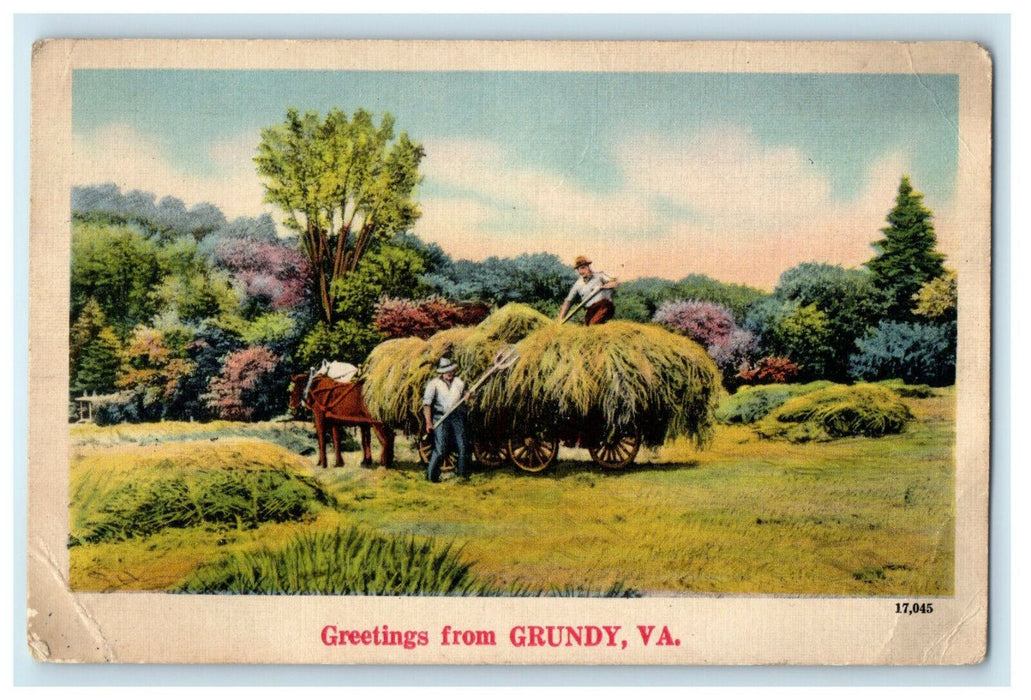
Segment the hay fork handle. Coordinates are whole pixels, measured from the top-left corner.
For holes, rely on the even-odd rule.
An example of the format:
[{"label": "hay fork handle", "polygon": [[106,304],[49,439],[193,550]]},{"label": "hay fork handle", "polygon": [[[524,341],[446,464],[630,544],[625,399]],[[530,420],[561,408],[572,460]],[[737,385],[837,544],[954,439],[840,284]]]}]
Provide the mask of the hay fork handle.
[{"label": "hay fork handle", "polygon": [[603,286],[597,289],[587,297],[584,299],[562,318],[558,321],[560,326],[567,321],[593,298],[606,288]]},{"label": "hay fork handle", "polygon": [[437,421],[433,425],[431,430],[438,427],[456,410],[466,402],[466,397],[471,395],[477,391],[488,378],[498,371],[511,367],[518,360],[518,352],[514,346],[505,346],[496,353],[493,363],[475,382],[462,398]]}]

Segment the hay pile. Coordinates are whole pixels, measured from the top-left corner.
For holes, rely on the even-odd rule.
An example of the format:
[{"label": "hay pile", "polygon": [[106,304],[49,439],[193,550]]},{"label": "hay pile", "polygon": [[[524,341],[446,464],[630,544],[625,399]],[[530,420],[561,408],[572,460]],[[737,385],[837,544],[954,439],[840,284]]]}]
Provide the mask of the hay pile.
[{"label": "hay pile", "polygon": [[836,385],[830,381],[821,380],[803,384],[771,384],[751,386],[743,386],[721,403],[716,412],[717,421],[727,424],[739,423],[748,424],[755,423],[766,416],[792,398],[811,393]]},{"label": "hay pile", "polygon": [[757,430],[762,437],[784,439],[794,442],[821,441],[853,436],[874,437],[900,433],[913,418],[913,414],[897,394],[888,388],[867,384],[858,384],[854,386],[837,385],[791,399],[758,423]]},{"label": "hay pile", "polygon": [[718,371],[704,349],[689,339],[653,325],[619,320],[591,328],[557,322],[525,306],[509,303],[474,328],[444,331],[424,342],[417,339],[390,340],[377,347],[366,362],[366,401],[372,416],[411,431],[418,430],[422,391],[440,357],[448,353],[460,366],[460,372],[470,384],[489,366],[501,345],[516,343],[519,361],[483,385],[471,415],[473,431],[485,430],[494,435],[536,434],[545,429],[574,430],[586,425],[641,428],[646,445],[659,445],[668,437],[684,435],[701,442],[709,439],[720,385]]}]

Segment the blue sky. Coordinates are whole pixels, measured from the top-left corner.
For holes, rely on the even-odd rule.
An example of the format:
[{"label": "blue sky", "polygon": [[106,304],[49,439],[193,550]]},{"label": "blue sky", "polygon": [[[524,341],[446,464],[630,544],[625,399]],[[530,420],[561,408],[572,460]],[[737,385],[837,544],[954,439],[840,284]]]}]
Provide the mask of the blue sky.
[{"label": "blue sky", "polygon": [[399,128],[427,147],[419,196],[424,215],[414,230],[456,256],[476,258],[544,249],[566,259],[585,252],[611,273],[632,277],[654,274],[675,278],[695,272],[769,288],[784,269],[808,259],[856,266],[868,258],[902,175],[908,173],[936,215],[943,250],[950,252],[949,212],[953,204],[958,152],[958,79],[950,75],[896,75],[671,73],[82,70],[74,75],[73,118],[79,185],[106,181],[181,198],[189,204],[210,200],[232,216],[274,211],[261,203],[261,187],[250,161],[262,127],[283,121],[287,107],[324,112],[333,107],[392,113]]}]

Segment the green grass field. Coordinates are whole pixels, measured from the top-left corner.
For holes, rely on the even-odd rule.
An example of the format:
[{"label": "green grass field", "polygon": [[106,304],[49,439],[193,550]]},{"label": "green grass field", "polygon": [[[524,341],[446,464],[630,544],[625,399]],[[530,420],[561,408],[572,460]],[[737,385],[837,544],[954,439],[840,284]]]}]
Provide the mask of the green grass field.
[{"label": "green grass field", "polygon": [[[297,423],[244,425],[169,423],[114,427],[72,426],[70,582],[75,590],[174,590],[198,568],[226,557],[286,548],[297,538],[357,527],[379,536],[451,545],[478,579],[502,590],[599,590],[624,586],[646,596],[710,593],[857,595],[949,595],[953,594],[955,391],[946,388],[927,398],[905,398],[915,418],[900,435],[797,444],[759,438],[748,425],[719,425],[712,445],[698,452],[686,441],[639,453],[635,466],[614,473],[593,465],[586,451],[563,448],[558,464],[542,475],[523,474],[508,466],[476,473],[468,480],[429,484],[406,441],[399,436],[398,461],[392,469],[361,469],[358,452],[347,453],[344,469],[317,469],[310,427]],[[104,540],[84,541],[96,523],[152,506],[156,485],[174,489],[198,512],[192,524],[136,532],[107,528]],[[231,484],[219,481],[228,501],[213,504],[197,489],[213,472],[236,474]],[[305,509],[280,507],[281,522],[257,517],[274,504],[309,497]]]}]

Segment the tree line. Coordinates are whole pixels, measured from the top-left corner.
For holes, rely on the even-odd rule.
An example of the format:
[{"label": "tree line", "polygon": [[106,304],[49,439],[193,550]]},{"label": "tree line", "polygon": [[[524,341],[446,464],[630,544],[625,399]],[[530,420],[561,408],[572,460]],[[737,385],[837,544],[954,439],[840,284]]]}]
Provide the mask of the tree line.
[{"label": "tree line", "polygon": [[[289,374],[328,358],[358,363],[383,339],[408,335],[427,336],[445,327],[478,322],[490,309],[515,300],[553,315],[576,274],[555,255],[542,253],[459,261],[409,232],[420,214],[415,195],[424,148],[402,133],[395,137],[393,119],[386,115],[378,122],[362,109],[350,117],[336,109],[324,116],[290,110],[284,122],[263,130],[255,163],[268,200],[281,211],[290,236],[278,236],[272,216],[228,220],[218,208],[207,203],[188,208],[178,199],[104,185],[73,188],[70,330],[70,396],[102,394],[97,404],[102,420],[263,419],[284,412]],[[945,385],[953,380],[955,361],[956,279],[936,247],[931,214],[905,176],[872,259],[860,269],[808,262],[784,272],[772,293],[695,274],[676,281],[651,278],[624,282],[617,295],[617,317],[662,324],[707,346],[730,388],[744,382],[823,378],[839,381],[888,378]]]}]

